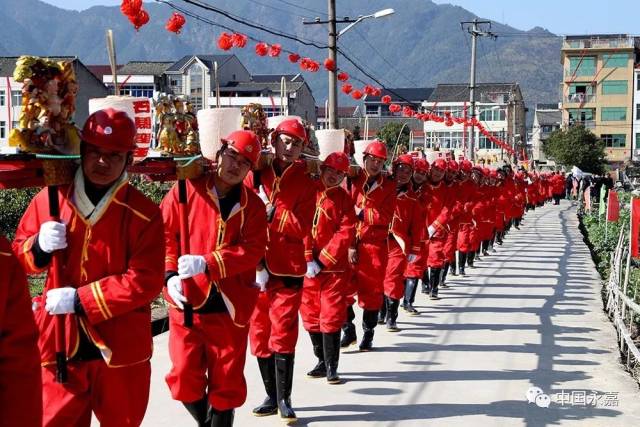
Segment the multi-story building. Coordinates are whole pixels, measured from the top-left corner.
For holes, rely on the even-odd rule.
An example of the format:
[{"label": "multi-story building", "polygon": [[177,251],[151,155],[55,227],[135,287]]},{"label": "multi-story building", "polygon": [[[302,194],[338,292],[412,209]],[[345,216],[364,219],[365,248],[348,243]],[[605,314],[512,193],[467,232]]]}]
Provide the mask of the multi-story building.
[{"label": "multi-story building", "polygon": [[[517,83],[481,83],[476,85],[475,95],[476,99],[476,117],[491,134],[518,149],[519,155],[526,139],[525,116],[526,111],[520,87]],[[449,112],[452,117],[471,117],[469,86],[466,82],[459,84],[439,84],[428,99],[422,106],[424,111],[432,112],[442,116]],[[463,155],[469,143],[471,128],[462,123],[449,126],[444,123],[424,121],[425,148],[453,150],[456,156]],[[474,127],[474,142],[476,158],[494,163],[507,158],[507,153],[483,135]]]},{"label": "multi-story building", "polygon": [[561,62],[563,66],[562,101],[562,118],[564,126],[583,125],[604,141],[608,160],[613,163],[620,163],[632,159],[632,129],[634,81],[634,66],[637,62],[640,49],[640,39],[624,34],[586,35],[564,36],[561,52]]},{"label": "multi-story building", "polygon": [[[22,97],[21,89],[23,84],[13,80],[13,74],[18,57],[0,57],[0,146],[7,146],[10,130],[17,127],[21,109]],[[104,84],[79,60],[75,57],[54,57],[48,58],[56,61],[72,61],[79,88],[76,100],[76,110],[74,114],[74,122],[81,127],[89,115],[89,99],[107,96],[108,91]]]},{"label": "multi-story building", "polygon": [[[219,89],[219,102],[221,107],[241,107],[251,103],[261,104],[268,115],[284,114],[297,115],[314,124],[316,120],[315,103],[311,89],[301,75],[252,75],[235,55],[187,55],[177,61],[164,62],[146,61],[133,61],[126,64],[118,70],[118,83],[121,94],[152,97],[161,92],[183,95],[187,95],[196,110],[218,106],[217,86]],[[104,82],[113,88],[113,78],[109,73],[103,76]],[[283,97],[281,87],[285,88]]]},{"label": "multi-story building", "polygon": [[384,88],[380,96],[365,96],[357,107],[353,118],[339,118],[340,127],[353,130],[358,126],[361,137],[370,139],[374,138],[379,129],[390,123],[398,123],[408,128],[410,137],[409,150],[424,146],[424,133],[422,121],[412,118],[403,117],[401,112],[393,113],[389,111],[389,105],[382,103],[382,97],[387,95],[391,97],[391,102],[402,107],[408,106],[419,112],[424,101],[428,99],[434,89],[430,88]]},{"label": "multi-story building", "polygon": [[543,148],[545,143],[552,132],[561,128],[562,122],[562,111],[557,104],[537,104],[535,108],[531,137],[530,139],[532,147],[532,158],[535,163],[543,165],[554,163],[546,157]]},{"label": "multi-story building", "polygon": [[637,64],[634,71],[634,78],[633,113],[633,129],[632,133],[633,143],[632,145],[633,149],[633,160],[640,160],[640,64]]}]

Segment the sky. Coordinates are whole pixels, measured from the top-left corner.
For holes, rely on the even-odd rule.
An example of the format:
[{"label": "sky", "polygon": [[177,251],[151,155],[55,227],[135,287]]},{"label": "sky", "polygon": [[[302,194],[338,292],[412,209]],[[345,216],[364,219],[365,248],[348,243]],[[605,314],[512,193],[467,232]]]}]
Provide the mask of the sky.
[{"label": "sky", "polygon": [[[528,30],[536,26],[540,26],[558,35],[594,33],[622,33],[640,35],[640,1],[635,0],[478,0],[434,0],[439,4],[448,3],[460,6],[483,18],[507,24],[521,30]],[[46,2],[66,9],[83,10],[95,5],[119,5],[121,0],[43,0]],[[325,5],[327,0],[316,0],[319,5]],[[394,4],[396,0],[389,0],[390,7]]]}]

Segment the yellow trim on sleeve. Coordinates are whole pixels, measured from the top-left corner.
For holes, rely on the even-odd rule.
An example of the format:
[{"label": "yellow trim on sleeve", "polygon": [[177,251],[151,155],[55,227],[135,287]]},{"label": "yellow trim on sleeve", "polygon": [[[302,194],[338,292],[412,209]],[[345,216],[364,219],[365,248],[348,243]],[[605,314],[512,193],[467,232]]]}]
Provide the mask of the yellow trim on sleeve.
[{"label": "yellow trim on sleeve", "polygon": [[91,286],[94,298],[95,299],[102,314],[105,320],[113,317],[111,312],[107,305],[99,282],[95,281],[96,282],[92,282]]},{"label": "yellow trim on sleeve", "polygon": [[218,251],[214,251],[212,254],[218,265],[221,279],[226,277],[226,269],[221,255]]},{"label": "yellow trim on sleeve", "polygon": [[321,255],[322,255],[330,261],[331,261],[332,264],[336,264],[337,262],[337,260],[330,254],[329,254],[327,250],[323,248],[321,251]]}]

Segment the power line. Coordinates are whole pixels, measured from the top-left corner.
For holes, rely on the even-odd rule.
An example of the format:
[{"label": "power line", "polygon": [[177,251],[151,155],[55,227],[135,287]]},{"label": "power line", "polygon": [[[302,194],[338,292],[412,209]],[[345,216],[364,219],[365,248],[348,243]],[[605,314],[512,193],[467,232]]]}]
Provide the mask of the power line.
[{"label": "power line", "polygon": [[299,9],[305,10],[312,13],[324,16],[327,16],[327,13],[318,11],[302,6],[289,2],[285,0],[276,0],[287,5],[295,7]]},{"label": "power line", "polygon": [[297,17],[305,19],[309,19],[309,17],[307,16],[297,14],[294,12],[276,7],[269,4],[267,4],[260,2],[256,0],[248,0],[249,2],[253,3],[281,12]]}]

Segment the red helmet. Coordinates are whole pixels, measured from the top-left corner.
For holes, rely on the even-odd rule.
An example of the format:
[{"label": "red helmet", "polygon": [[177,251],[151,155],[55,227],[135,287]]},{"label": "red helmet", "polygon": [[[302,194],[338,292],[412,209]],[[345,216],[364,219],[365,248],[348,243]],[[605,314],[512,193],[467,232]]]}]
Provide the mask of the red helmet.
[{"label": "red helmet", "polygon": [[399,156],[398,156],[394,162],[393,161],[393,166],[395,167],[401,164],[407,165],[411,167],[412,168],[414,168],[414,159],[411,155],[407,154],[403,154]]},{"label": "red helmet", "polygon": [[259,139],[252,131],[244,130],[239,130],[231,133],[225,138],[223,140],[229,147],[249,160],[253,166],[256,166],[260,157],[261,145]]},{"label": "red helmet", "polygon": [[467,159],[463,159],[460,163],[460,167],[461,171],[469,173],[472,169],[473,168],[473,164],[468,160]]},{"label": "red helmet", "polygon": [[489,177],[492,178],[497,179],[498,177],[498,171],[494,169],[492,170],[490,170],[490,172]]},{"label": "red helmet", "polygon": [[110,150],[124,152],[132,151],[136,148],[135,139],[137,131],[134,121],[123,111],[116,110],[112,108],[105,109],[96,111],[87,118],[81,133],[82,140],[87,143]]},{"label": "red helmet", "polygon": [[443,171],[446,171],[447,167],[447,162],[446,160],[442,158],[439,158],[435,160],[432,165],[432,168],[437,168]]},{"label": "red helmet", "polygon": [[482,172],[485,177],[489,177],[491,172],[492,171],[488,168],[486,167],[482,169]]},{"label": "red helmet", "polygon": [[334,152],[329,154],[323,162],[322,165],[328,167],[332,168],[338,171],[343,173],[347,173],[349,169],[349,159],[347,155],[343,152]]},{"label": "red helmet", "polygon": [[295,119],[286,119],[279,124],[274,131],[273,139],[275,139],[278,135],[283,134],[301,140],[305,145],[308,141],[308,136],[306,130],[299,120]]},{"label": "red helmet", "polygon": [[417,158],[414,162],[414,170],[417,172],[428,173],[430,168],[429,164],[425,159],[421,158]]},{"label": "red helmet", "polygon": [[457,162],[454,160],[452,159],[448,161],[447,166],[447,167],[449,171],[458,172],[459,170],[459,166]]},{"label": "red helmet", "polygon": [[372,156],[380,159],[387,160],[387,148],[385,143],[377,139],[375,139],[369,143],[365,149],[363,154]]}]

